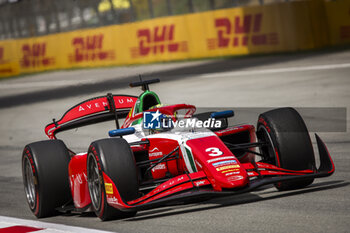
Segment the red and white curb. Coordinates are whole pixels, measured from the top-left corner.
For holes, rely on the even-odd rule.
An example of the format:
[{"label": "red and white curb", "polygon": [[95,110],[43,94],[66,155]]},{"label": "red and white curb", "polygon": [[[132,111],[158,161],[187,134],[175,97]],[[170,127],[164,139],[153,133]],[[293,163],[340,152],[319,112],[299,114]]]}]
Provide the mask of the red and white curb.
[{"label": "red and white curb", "polygon": [[39,221],[28,220],[10,217],[0,216],[0,233],[25,233],[29,232],[38,233],[91,233],[112,233],[107,231],[95,230],[86,228],[70,226],[61,224],[48,223]]}]

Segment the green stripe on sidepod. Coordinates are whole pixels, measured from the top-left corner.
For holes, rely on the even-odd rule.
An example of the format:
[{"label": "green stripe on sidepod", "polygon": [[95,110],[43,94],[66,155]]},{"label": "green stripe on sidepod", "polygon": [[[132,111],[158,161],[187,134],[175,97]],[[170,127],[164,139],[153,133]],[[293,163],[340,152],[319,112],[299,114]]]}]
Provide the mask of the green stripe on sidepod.
[{"label": "green stripe on sidepod", "polygon": [[191,167],[194,172],[197,172],[196,166],[195,166],[192,153],[191,152],[186,146],[185,148],[187,155],[188,158],[190,162]]}]

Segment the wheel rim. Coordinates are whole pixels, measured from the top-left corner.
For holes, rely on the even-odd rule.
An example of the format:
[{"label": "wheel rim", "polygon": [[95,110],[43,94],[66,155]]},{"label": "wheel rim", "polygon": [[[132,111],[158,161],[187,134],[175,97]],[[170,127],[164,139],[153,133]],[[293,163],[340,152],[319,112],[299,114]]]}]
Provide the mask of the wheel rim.
[{"label": "wheel rim", "polygon": [[32,210],[35,206],[36,197],[35,182],[35,178],[33,173],[32,166],[30,162],[28,157],[25,157],[24,162],[24,184],[26,197],[30,207]]},{"label": "wheel rim", "polygon": [[260,125],[257,131],[261,133],[260,134],[262,141],[267,142],[269,144],[260,148],[261,152],[264,156],[263,160],[264,159],[267,162],[274,165],[279,166],[279,164],[277,164],[276,153],[274,145],[270,135],[265,127]]},{"label": "wheel rim", "polygon": [[100,209],[102,193],[101,195],[101,185],[99,172],[97,162],[94,156],[95,155],[90,154],[89,156],[87,173],[88,181],[88,185],[91,199],[93,206],[94,210],[98,210]]}]

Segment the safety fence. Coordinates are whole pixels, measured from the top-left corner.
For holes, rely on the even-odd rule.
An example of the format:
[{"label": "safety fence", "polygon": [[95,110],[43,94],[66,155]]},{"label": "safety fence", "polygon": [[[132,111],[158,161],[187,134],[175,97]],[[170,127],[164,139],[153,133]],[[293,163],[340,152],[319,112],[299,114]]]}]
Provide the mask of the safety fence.
[{"label": "safety fence", "polygon": [[185,14],[228,8],[257,5],[261,5],[285,1],[298,1],[296,0],[58,0],[0,0],[0,39],[8,39],[41,36],[54,33],[65,32],[80,29],[135,22],[153,18]]},{"label": "safety fence", "polygon": [[329,45],[345,44],[350,42],[350,1],[346,0],[329,1],[313,0],[282,2],[268,5],[234,8],[159,18],[138,22],[80,30],[24,39],[8,40],[0,41],[0,77],[58,69],[66,69],[80,67],[93,67],[135,64],[184,59],[277,52],[303,50],[317,48]]}]

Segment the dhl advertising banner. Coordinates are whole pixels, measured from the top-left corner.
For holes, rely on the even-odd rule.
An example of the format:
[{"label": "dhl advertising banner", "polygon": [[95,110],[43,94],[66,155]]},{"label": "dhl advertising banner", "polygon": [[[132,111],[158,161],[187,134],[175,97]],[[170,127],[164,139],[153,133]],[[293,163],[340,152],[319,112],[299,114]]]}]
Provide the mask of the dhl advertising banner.
[{"label": "dhl advertising banner", "polygon": [[188,40],[188,32],[185,19],[184,17],[170,17],[166,18],[161,18],[149,21],[138,23],[134,23],[122,26],[113,31],[114,35],[120,42],[117,46],[118,51],[120,54],[119,62],[123,64],[128,64],[143,63],[159,61],[166,61],[189,58],[190,58]]},{"label": "dhl advertising banner", "polygon": [[61,64],[64,68],[79,67],[92,67],[114,65],[118,64],[117,61],[117,42],[113,36],[113,27],[103,27],[103,28],[84,30],[75,31],[68,33],[61,34],[62,59]]},{"label": "dhl advertising banner", "polygon": [[17,60],[15,58],[15,50],[14,45],[16,44],[12,41],[6,40],[8,41],[0,41],[0,78],[3,77],[7,77],[17,75],[19,74],[19,69]]},{"label": "dhl advertising banner", "polygon": [[330,43],[333,45],[350,43],[350,1],[348,0],[339,0],[335,1],[329,1],[325,3],[326,5],[327,14],[329,30],[329,35]]},{"label": "dhl advertising banner", "polygon": [[80,30],[27,39],[0,41],[0,77],[4,77],[27,73],[58,69],[66,69],[78,67],[95,67],[115,65],[137,64],[164,61],[233,55],[287,51],[295,51],[321,47],[330,44],[350,43],[350,2],[346,0],[329,1],[309,0],[278,3],[261,6],[247,7],[226,9],[193,14],[159,18],[135,23],[102,27],[95,29]]},{"label": "dhl advertising banner", "polygon": [[14,58],[17,62],[19,67],[19,72],[24,73],[39,72],[48,70],[57,69],[61,68],[60,64],[61,54],[61,45],[56,34],[47,36],[26,39],[20,40],[16,40],[14,44]]},{"label": "dhl advertising banner", "polygon": [[192,23],[189,24],[189,34],[191,42],[191,51],[192,57],[201,57],[216,56],[246,54],[261,52],[270,52],[291,49],[284,41],[281,25],[277,20],[279,12],[275,7],[270,6],[268,7],[261,7],[239,8],[220,10],[206,13],[191,15],[187,16],[187,21]]}]

